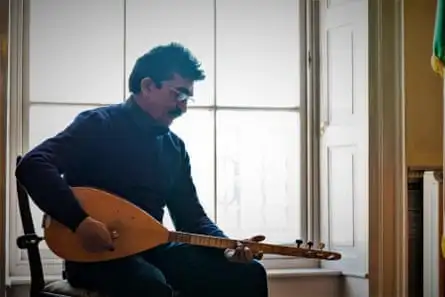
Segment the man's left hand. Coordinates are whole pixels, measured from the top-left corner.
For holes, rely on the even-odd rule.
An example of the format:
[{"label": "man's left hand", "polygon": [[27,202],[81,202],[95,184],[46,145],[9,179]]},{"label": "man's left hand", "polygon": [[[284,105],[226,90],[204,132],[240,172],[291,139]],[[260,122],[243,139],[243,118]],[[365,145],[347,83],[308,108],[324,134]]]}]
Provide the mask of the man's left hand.
[{"label": "man's left hand", "polygon": [[[255,253],[247,246],[239,242],[237,248],[235,249],[226,249],[224,253],[226,257],[229,261],[241,263],[247,263],[253,260],[254,259],[261,260],[263,256],[262,252]],[[265,236],[263,235],[258,235],[246,240],[247,241],[249,241],[260,242],[265,240]]]}]

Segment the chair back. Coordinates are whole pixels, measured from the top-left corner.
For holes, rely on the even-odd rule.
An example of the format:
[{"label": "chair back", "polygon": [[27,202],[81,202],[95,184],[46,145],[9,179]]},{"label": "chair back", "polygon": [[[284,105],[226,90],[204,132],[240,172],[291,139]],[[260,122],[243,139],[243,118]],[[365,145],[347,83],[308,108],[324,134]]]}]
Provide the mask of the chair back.
[{"label": "chair back", "polygon": [[[17,179],[16,183],[18,202],[21,220],[24,234],[17,238],[17,246],[21,249],[26,249],[27,251],[31,277],[30,297],[40,296],[45,284],[42,262],[39,247],[39,243],[44,239],[37,235],[35,231],[34,224],[30,207],[30,200],[27,192]],[[21,162],[21,156],[18,156],[16,160],[16,167]]]}]

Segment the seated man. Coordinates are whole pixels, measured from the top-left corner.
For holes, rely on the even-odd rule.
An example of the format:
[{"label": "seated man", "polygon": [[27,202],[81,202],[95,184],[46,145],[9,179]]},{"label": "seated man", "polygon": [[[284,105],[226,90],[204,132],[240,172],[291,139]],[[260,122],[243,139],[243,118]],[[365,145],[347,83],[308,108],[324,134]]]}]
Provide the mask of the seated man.
[{"label": "seated man", "polygon": [[[186,112],[188,99],[193,95],[193,83],[205,79],[204,73],[195,57],[181,45],[172,43],[154,48],[137,60],[129,78],[129,88],[132,94],[124,103],[84,111],[63,131],[40,144],[25,155],[16,170],[16,178],[23,184],[38,207],[78,235],[85,249],[94,252],[113,248],[113,241],[109,232],[104,224],[88,216],[79,204],[70,190],[70,186],[86,186],[99,188],[127,199],[149,213],[158,220],[162,221],[165,205],[169,209],[176,229],[182,231],[224,237],[224,233],[209,219],[198,199],[192,179],[188,153],[182,140],[168,129],[172,121]],[[268,293],[266,274],[263,267],[248,248],[241,245],[235,250],[223,250],[180,244],[166,244],[140,254],[121,259],[96,263],[81,263],[65,262],[68,281],[74,286],[95,290],[113,297],[140,297],[144,296],[169,297],[176,291],[187,297],[222,296],[266,297]],[[262,241],[265,236],[255,236],[251,240]]]}]

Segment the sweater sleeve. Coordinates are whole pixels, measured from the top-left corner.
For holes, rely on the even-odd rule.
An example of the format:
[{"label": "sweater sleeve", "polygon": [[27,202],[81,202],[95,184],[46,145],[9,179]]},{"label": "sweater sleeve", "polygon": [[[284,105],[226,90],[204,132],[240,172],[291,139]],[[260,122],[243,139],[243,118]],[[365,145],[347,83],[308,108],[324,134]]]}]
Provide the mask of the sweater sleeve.
[{"label": "sweater sleeve", "polygon": [[68,227],[74,232],[79,224],[88,216],[82,208],[80,204],[75,197],[66,181],[62,178],[62,174],[74,166],[81,164],[86,161],[92,149],[93,139],[99,135],[103,121],[99,113],[92,111],[86,111],[79,114],[69,126],[55,136],[44,141],[25,155],[17,166],[15,173],[18,182],[24,186],[31,198],[41,210],[62,224]]},{"label": "sweater sleeve", "polygon": [[173,222],[177,230],[186,232],[221,237],[227,237],[207,215],[198,198],[194,183],[191,174],[191,168],[188,154],[186,151],[185,153],[182,170],[172,193],[167,202],[167,206],[169,210]]}]

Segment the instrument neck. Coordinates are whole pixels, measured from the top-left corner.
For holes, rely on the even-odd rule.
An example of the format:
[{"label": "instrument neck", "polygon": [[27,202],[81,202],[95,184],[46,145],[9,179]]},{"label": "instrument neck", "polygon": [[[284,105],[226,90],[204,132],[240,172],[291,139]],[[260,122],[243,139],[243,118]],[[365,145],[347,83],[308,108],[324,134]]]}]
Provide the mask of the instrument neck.
[{"label": "instrument neck", "polygon": [[169,242],[179,242],[194,245],[218,248],[223,249],[233,249],[237,247],[238,242],[241,242],[247,246],[252,250],[256,252],[260,251],[265,254],[278,254],[291,256],[303,256],[304,251],[294,247],[289,247],[270,244],[266,244],[249,241],[240,241],[232,239],[210,236],[170,231],[169,238]]}]

